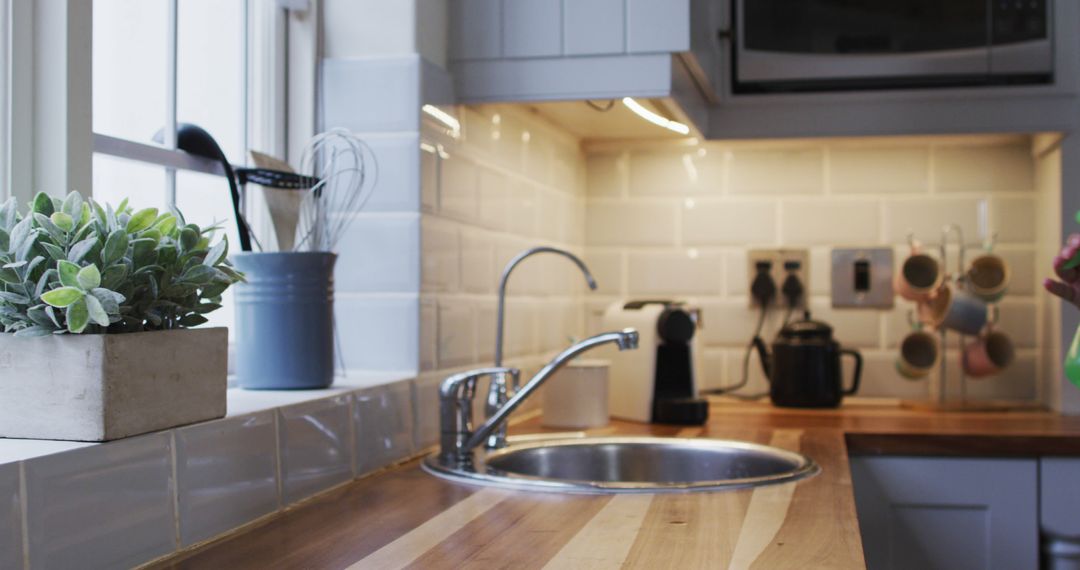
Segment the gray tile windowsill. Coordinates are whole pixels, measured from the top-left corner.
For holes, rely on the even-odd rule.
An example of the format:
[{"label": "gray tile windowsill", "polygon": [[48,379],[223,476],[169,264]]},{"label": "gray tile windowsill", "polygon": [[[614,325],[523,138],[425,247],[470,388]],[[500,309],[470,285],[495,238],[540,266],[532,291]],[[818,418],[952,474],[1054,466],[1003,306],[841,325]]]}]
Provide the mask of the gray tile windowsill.
[{"label": "gray tile windowsill", "polygon": [[[415,373],[407,371],[374,371],[370,372],[350,372],[347,376],[337,378],[331,387],[323,390],[267,391],[244,390],[234,386],[230,377],[230,387],[227,393],[228,403],[227,414],[228,418],[319,400],[359,390],[414,379]],[[0,438],[0,465],[17,462],[100,444],[88,442]]]}]

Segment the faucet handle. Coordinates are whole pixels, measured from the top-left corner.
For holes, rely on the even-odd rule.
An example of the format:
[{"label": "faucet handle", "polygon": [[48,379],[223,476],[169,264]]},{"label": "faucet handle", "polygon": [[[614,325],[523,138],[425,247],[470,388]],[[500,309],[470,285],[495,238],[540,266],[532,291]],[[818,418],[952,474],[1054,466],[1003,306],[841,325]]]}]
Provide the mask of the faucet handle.
[{"label": "faucet handle", "polygon": [[448,456],[456,453],[463,443],[473,434],[472,404],[476,389],[476,381],[482,377],[504,378],[508,375],[515,377],[520,374],[516,368],[500,367],[491,367],[472,370],[453,375],[445,379],[440,386],[440,424],[441,455]]}]

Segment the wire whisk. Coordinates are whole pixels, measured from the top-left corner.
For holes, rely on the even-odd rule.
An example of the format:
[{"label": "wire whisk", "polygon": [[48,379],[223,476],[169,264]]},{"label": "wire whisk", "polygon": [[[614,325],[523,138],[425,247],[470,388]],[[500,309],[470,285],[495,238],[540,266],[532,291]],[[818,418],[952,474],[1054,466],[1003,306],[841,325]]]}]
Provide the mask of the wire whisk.
[{"label": "wire whisk", "polygon": [[306,192],[301,204],[294,251],[333,251],[357,213],[361,211],[373,192],[378,178],[378,167],[375,155],[367,144],[344,129],[336,128],[315,136],[304,149],[300,161],[300,172],[320,181]]}]

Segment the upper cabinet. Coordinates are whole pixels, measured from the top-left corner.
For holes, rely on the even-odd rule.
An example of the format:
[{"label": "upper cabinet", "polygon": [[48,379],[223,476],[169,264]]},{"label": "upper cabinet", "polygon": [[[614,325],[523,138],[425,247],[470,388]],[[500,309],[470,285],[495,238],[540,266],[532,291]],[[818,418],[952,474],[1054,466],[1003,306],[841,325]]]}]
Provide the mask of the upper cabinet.
[{"label": "upper cabinet", "polygon": [[703,69],[715,68],[714,61],[703,65],[685,63],[691,53],[691,11],[711,6],[710,2],[680,0],[450,0],[450,31],[449,64],[459,102],[536,101],[634,97],[683,99],[681,106],[702,131],[706,125],[705,99],[693,75]]},{"label": "upper cabinet", "polygon": [[[1023,3],[1024,10],[1042,15],[1002,13],[1016,6],[996,0],[961,0],[946,5],[935,0],[895,0],[868,11],[837,0],[776,1],[724,0],[449,0],[449,66],[457,99],[462,102],[550,101],[634,97],[666,99],[708,139],[997,132],[1068,131],[1080,125],[1080,4],[1072,0],[1035,0]],[[855,10],[859,18],[840,17]]]}]

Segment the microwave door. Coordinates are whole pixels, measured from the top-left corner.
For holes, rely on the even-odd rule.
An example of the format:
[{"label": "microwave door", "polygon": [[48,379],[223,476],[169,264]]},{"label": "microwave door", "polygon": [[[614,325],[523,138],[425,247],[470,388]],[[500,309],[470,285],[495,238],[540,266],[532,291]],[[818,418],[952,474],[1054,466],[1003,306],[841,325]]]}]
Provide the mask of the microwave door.
[{"label": "microwave door", "polygon": [[990,49],[984,46],[972,48],[910,53],[868,54],[813,54],[748,50],[740,46],[737,65],[737,81],[743,82],[819,81],[909,77],[958,76],[986,76],[990,71]]}]

